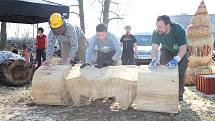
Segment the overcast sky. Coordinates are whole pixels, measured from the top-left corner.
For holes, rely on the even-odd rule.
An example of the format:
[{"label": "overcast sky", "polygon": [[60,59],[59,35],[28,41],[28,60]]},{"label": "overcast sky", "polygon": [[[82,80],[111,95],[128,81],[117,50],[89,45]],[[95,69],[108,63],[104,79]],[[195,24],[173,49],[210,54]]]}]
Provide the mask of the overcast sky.
[{"label": "overcast sky", "polygon": [[[155,21],[157,16],[160,15],[164,14],[171,15],[179,15],[182,13],[194,14],[197,9],[198,5],[200,4],[201,0],[114,0],[120,3],[118,11],[121,15],[123,15],[124,20],[114,20],[110,22],[109,27],[109,31],[119,36],[124,33],[124,26],[128,24],[131,25],[133,34],[134,33],[151,32],[155,29]],[[86,33],[87,39],[95,34],[95,28],[98,23],[99,25],[98,15],[99,17],[99,11],[101,6],[98,4],[94,4],[92,7],[91,3],[95,0],[84,0],[85,4],[84,3],[85,15]],[[212,14],[215,14],[215,0],[204,0],[207,8],[208,12]],[[79,20],[77,16],[73,14],[71,16],[70,14],[69,22],[73,24],[79,25]],[[71,5],[75,0],[48,0],[51,1],[67,5]],[[8,29],[14,29],[7,34],[10,36],[14,36],[15,31],[14,26],[16,27],[18,26],[14,24],[10,24]],[[39,24],[39,26],[41,26],[45,28],[45,34],[48,34],[49,28],[46,22],[46,24]],[[19,27],[24,31],[28,31],[31,25],[23,25]],[[71,8],[71,11],[75,10],[75,8]],[[114,6],[115,10],[116,10],[117,6]],[[32,29],[30,29],[30,30],[32,34]]]}]

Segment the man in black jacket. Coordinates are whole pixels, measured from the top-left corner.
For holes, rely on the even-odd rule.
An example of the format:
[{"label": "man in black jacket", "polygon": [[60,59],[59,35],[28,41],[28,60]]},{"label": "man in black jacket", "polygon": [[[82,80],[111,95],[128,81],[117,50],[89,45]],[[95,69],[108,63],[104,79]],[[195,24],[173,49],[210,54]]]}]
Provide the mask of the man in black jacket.
[{"label": "man in black jacket", "polygon": [[128,24],[125,28],[126,32],[126,34],[122,36],[120,40],[121,44],[121,47],[123,47],[122,55],[121,59],[122,61],[122,65],[133,65],[135,64],[134,55],[136,54],[137,50],[137,42],[135,36],[130,33],[131,29],[131,28]]}]

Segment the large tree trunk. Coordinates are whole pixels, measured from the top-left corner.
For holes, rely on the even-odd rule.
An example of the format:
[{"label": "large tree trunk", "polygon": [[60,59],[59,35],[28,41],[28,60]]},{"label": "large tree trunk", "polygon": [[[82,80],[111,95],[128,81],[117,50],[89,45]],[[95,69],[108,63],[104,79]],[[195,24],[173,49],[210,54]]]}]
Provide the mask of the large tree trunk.
[{"label": "large tree trunk", "polygon": [[65,81],[65,88],[68,93],[73,100],[74,104],[74,105],[78,106],[82,105],[86,105],[90,103],[89,101],[93,101],[97,99],[106,97],[109,98],[113,97],[116,99],[115,103],[119,104],[119,108],[125,110],[131,105],[135,98],[136,94],[136,89],[138,70],[137,68],[133,68],[122,66],[112,66],[99,69],[98,69],[94,67],[87,67],[83,69],[80,70],[79,66],[75,66],[70,72]]},{"label": "large tree trunk", "polygon": [[6,45],[7,36],[6,33],[6,24],[7,23],[3,22],[1,24],[1,35],[0,46],[0,50],[4,50],[4,49]]},{"label": "large tree trunk", "polygon": [[85,34],[85,25],[84,12],[84,7],[83,0],[78,0],[79,4],[79,10],[80,24],[81,28]]},{"label": "large tree trunk", "polygon": [[104,3],[103,7],[104,5],[103,13],[103,23],[107,24],[108,26],[109,20],[109,14],[110,4],[111,0],[105,0]]},{"label": "large tree trunk", "polygon": [[94,67],[87,67],[81,70],[79,64],[71,68],[66,65],[55,65],[47,67],[41,66],[35,73],[32,84],[33,96],[34,101],[38,104],[61,105],[66,105],[73,104],[77,106],[90,104],[90,102],[100,98],[109,97],[116,97],[116,101],[122,109],[127,109],[132,103],[135,98],[136,92],[137,76],[138,72],[136,68],[130,68],[121,66],[117,67],[118,66],[109,67],[98,69]]},{"label": "large tree trunk", "polygon": [[36,71],[34,76],[32,85],[33,97],[34,101],[39,104],[58,105],[64,105],[73,104],[77,106],[90,104],[92,100],[93,101],[100,98],[109,97],[115,97],[116,99],[115,103],[122,109],[126,110],[129,106],[133,106],[137,110],[151,111],[158,112],[162,112],[177,113],[178,109],[178,69],[170,69],[165,66],[160,66],[153,70],[148,69],[148,66],[114,66],[106,67],[99,69],[92,66],[80,69],[79,65],[75,65],[72,69],[66,65],[55,65],[47,67],[42,66]]},{"label": "large tree trunk", "polygon": [[22,60],[16,60],[18,61],[11,60],[9,60],[5,62],[0,65],[0,84],[11,86],[20,86],[27,83],[32,80],[33,75],[34,71],[34,69],[31,65],[31,64],[26,62]]}]

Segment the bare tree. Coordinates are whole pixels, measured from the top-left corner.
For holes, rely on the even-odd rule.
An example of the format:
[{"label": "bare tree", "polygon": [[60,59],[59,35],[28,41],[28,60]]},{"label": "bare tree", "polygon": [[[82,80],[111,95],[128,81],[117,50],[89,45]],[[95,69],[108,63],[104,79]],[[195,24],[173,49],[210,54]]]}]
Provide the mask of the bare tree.
[{"label": "bare tree", "polygon": [[15,33],[16,39],[20,38],[19,37],[20,29],[20,25],[18,24],[16,24],[16,29],[17,29]]},{"label": "bare tree", "polygon": [[[121,4],[117,2],[112,0],[97,0],[97,1],[97,2],[101,4],[101,8],[100,17],[99,16],[100,23],[104,23],[108,25],[111,20],[116,20],[123,19],[122,15],[118,14],[120,13],[115,11],[119,10],[118,5]],[[111,9],[113,6],[117,6],[116,8],[118,9],[116,10],[113,9],[112,11]],[[92,5],[96,2],[96,0],[94,0],[92,1]]]},{"label": "bare tree", "polygon": [[30,34],[29,29],[24,29],[24,31],[22,35],[23,43],[28,43],[29,40],[30,42]]},{"label": "bare tree", "polygon": [[5,48],[6,44],[7,37],[6,30],[6,22],[2,22],[1,25],[1,35],[0,48],[2,50]]},{"label": "bare tree", "polygon": [[103,6],[102,5],[103,11],[102,10],[103,15],[103,23],[104,23],[108,25],[109,21],[109,14],[110,4],[111,0],[104,0],[104,3],[102,4]]},{"label": "bare tree", "polygon": [[79,5],[70,5],[73,7],[78,7],[79,11],[77,12],[72,11],[74,12],[69,12],[75,14],[79,16],[80,24],[81,28],[85,34],[85,24],[84,11],[84,4],[83,0],[77,0],[78,4]]},{"label": "bare tree", "polygon": [[80,24],[81,28],[85,34],[85,24],[84,11],[84,5],[83,0],[78,0],[79,4],[79,10]]}]

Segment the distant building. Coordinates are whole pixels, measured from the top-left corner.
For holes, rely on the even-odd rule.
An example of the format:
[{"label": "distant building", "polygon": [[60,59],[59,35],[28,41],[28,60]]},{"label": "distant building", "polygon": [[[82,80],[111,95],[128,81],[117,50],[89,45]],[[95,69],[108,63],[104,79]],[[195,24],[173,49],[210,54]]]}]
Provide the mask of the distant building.
[{"label": "distant building", "polygon": [[[170,16],[171,20],[175,23],[178,23],[179,24],[186,30],[188,26],[189,26],[193,15],[181,14],[182,15],[178,15]],[[212,25],[212,32],[215,39],[215,14],[209,14],[211,23]]]}]

